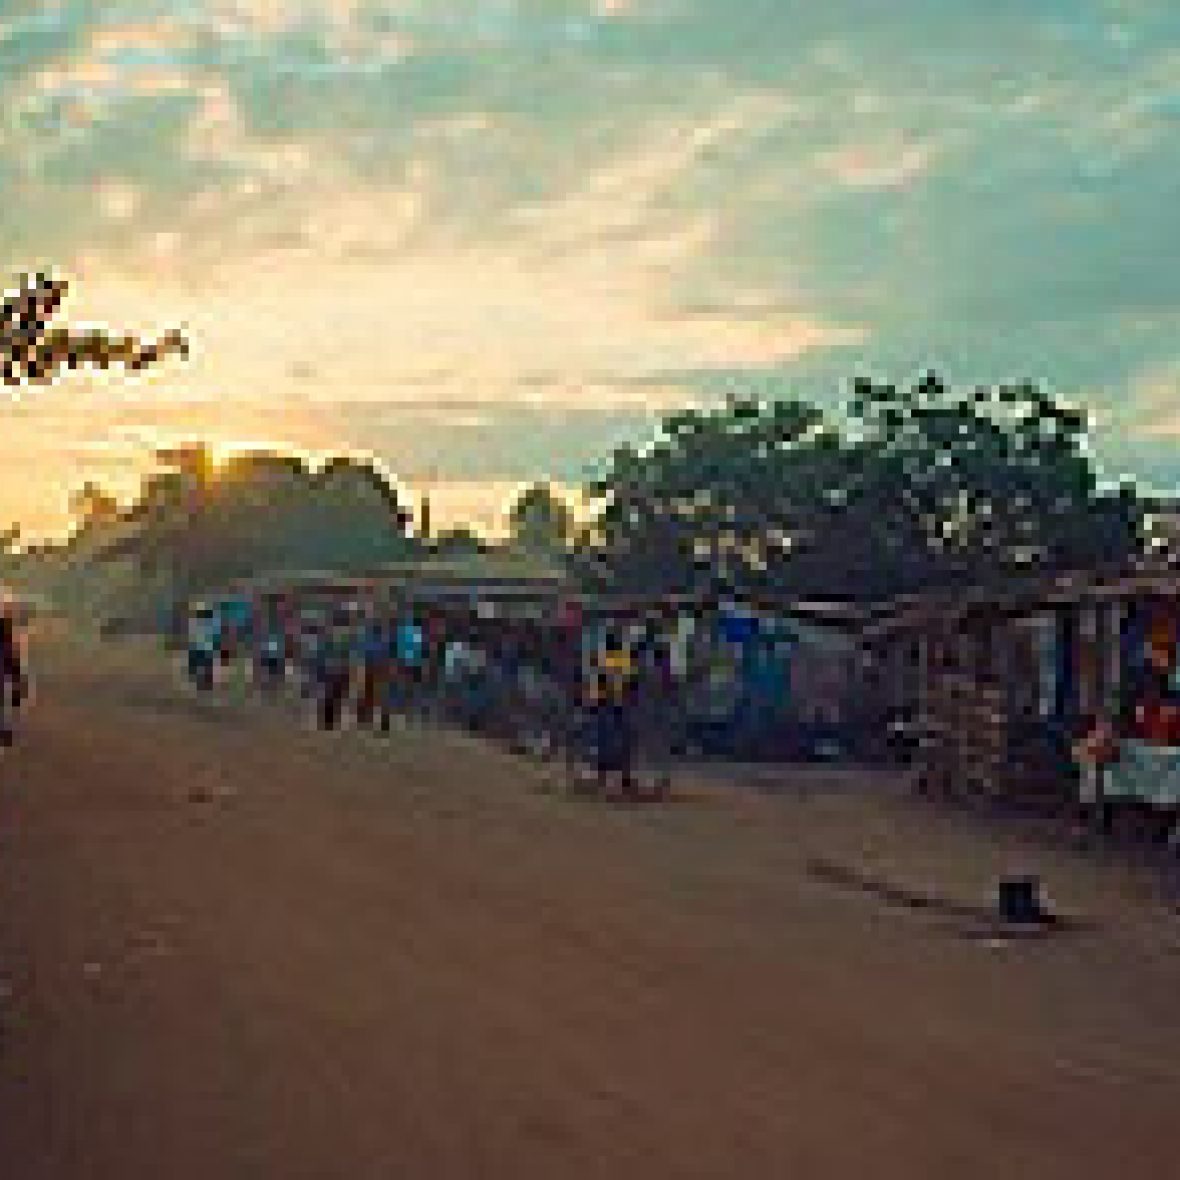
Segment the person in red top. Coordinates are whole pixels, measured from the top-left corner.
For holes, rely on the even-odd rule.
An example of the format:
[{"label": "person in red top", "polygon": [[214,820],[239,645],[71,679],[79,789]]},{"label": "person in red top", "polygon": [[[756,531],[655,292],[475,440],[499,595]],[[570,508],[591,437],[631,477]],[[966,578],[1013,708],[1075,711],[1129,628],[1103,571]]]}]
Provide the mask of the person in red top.
[{"label": "person in red top", "polygon": [[1154,629],[1146,645],[1145,660],[1129,677],[1125,690],[1123,727],[1128,734],[1153,744],[1170,745],[1180,744],[1180,696],[1172,686],[1174,667],[1174,648],[1165,635]]}]

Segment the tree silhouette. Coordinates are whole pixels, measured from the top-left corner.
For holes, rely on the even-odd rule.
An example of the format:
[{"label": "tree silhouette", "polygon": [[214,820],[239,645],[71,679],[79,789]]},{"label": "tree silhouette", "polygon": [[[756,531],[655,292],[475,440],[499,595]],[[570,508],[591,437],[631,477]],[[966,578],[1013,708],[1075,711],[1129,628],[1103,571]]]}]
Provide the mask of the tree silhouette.
[{"label": "tree silhouette", "polygon": [[509,511],[509,523],[514,544],[524,551],[544,555],[557,555],[566,551],[573,532],[573,515],[569,506],[547,484],[537,484],[523,491]]},{"label": "tree silhouette", "polygon": [[111,523],[117,519],[120,511],[118,500],[94,481],[87,481],[70,495],[69,507],[77,527],[80,531]]},{"label": "tree silhouette", "polygon": [[449,557],[464,557],[479,556],[487,551],[488,544],[475,530],[467,526],[460,525],[443,531],[432,542],[431,551],[436,554]]},{"label": "tree silhouette", "polygon": [[234,580],[269,573],[306,569],[365,572],[390,561],[403,559],[414,550],[408,535],[409,514],[399,503],[396,488],[371,464],[344,458],[334,460],[315,473],[296,456],[264,451],[245,452],[216,467],[207,448],[196,444],[159,451],[157,457],[164,469],[146,477],[135,502],[122,517],[124,527],[103,553],[104,560],[131,559],[146,582],[165,575],[178,603]]},{"label": "tree silhouette", "polygon": [[188,357],[188,343],[182,332],[172,329],[155,341],[145,341],[131,335],[111,333],[103,329],[78,330],[65,327],[49,327],[50,322],[59,310],[69,288],[66,280],[42,273],[23,278],[18,289],[6,292],[0,308],[0,376],[8,386],[49,384],[65,370],[89,365],[104,370],[120,365],[131,372],[143,369],[172,354]]}]

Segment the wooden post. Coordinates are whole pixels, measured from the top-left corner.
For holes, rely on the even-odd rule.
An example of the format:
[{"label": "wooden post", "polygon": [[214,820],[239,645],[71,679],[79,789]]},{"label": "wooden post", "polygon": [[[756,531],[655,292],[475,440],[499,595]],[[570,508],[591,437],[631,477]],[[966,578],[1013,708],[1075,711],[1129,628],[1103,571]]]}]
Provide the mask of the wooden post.
[{"label": "wooden post", "polygon": [[1056,636],[1055,651],[1055,663],[1056,667],[1053,715],[1057,722],[1067,721],[1077,709],[1077,665],[1078,610],[1073,606],[1058,607],[1055,613]]},{"label": "wooden post", "polygon": [[1109,602],[1105,612],[1104,657],[1103,697],[1105,710],[1112,716],[1116,716],[1119,710],[1121,690],[1124,679],[1123,633],[1127,612],[1125,603],[1120,597]]},{"label": "wooden post", "polygon": [[1100,609],[1096,604],[1086,602],[1078,607],[1078,645],[1076,665],[1076,694],[1078,711],[1084,715],[1097,710],[1101,701],[1101,679],[1102,661],[1099,647]]},{"label": "wooden post", "polygon": [[928,709],[930,699],[931,647],[930,639],[927,631],[923,630],[917,636],[915,642],[917,655],[916,702],[919,714],[925,715]]}]

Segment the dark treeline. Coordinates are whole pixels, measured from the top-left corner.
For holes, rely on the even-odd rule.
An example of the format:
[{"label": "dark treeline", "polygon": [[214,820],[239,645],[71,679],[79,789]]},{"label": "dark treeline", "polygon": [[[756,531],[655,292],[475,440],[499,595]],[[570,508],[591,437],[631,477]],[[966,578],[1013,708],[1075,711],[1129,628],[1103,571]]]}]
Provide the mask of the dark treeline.
[{"label": "dark treeline", "polygon": [[379,564],[407,556],[414,546],[408,532],[411,515],[388,480],[371,464],[336,458],[319,470],[310,469],[299,457],[262,452],[242,453],[215,467],[206,449],[196,446],[165,453],[170,468],[145,480],[140,495],[121,520],[123,535],[103,550],[105,559],[132,558],[147,571],[168,570],[184,590],[202,591],[232,579],[288,568],[343,570]]},{"label": "dark treeline", "polygon": [[243,453],[215,466],[206,447],[195,445],[160,453],[160,469],[145,478],[132,504],[123,508],[102,488],[89,483],[71,498],[77,527],[66,543],[33,549],[21,559],[9,559],[10,574],[81,613],[159,613],[233,580],[289,570],[310,569],[337,572],[367,569],[414,555],[417,545],[409,530],[410,515],[391,483],[371,464],[340,458],[315,471],[295,456],[261,452]]},{"label": "dark treeline", "polygon": [[[578,525],[569,506],[543,483],[524,492],[510,513],[509,549],[568,566],[572,576],[638,595],[693,591],[721,582],[735,589],[864,599],[1047,572],[1122,566],[1143,552],[1149,503],[1130,486],[1103,487],[1089,452],[1087,418],[1030,383],[956,392],[930,374],[908,389],[858,379],[837,414],[802,402],[732,397],[721,406],[673,413],[647,445],[620,448],[591,489],[592,520]],[[82,574],[116,565],[178,602],[241,578],[285,570],[370,571],[385,563],[443,555],[478,558],[493,547],[466,529],[453,529],[429,542],[412,534],[409,511],[385,476],[369,464],[342,458],[314,471],[296,456],[244,453],[215,468],[207,450],[196,444],[161,455],[164,468],[146,478],[133,504],[123,509],[102,489],[88,484],[72,501],[78,527],[68,544],[36,550],[20,564],[54,568],[84,596]]]}]

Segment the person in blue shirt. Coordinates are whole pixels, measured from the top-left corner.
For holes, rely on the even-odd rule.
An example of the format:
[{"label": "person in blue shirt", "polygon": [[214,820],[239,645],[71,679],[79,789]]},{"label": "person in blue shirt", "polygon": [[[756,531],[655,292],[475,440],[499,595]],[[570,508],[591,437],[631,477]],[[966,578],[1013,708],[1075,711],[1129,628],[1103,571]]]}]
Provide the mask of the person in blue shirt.
[{"label": "person in blue shirt", "polygon": [[423,628],[414,616],[407,614],[398,621],[395,631],[396,660],[404,706],[408,710],[421,707],[423,664],[425,652],[425,636]]},{"label": "person in blue shirt", "polygon": [[418,667],[421,663],[424,652],[424,633],[420,624],[410,616],[399,622],[397,629],[397,646],[398,656],[402,663],[409,667]]}]

